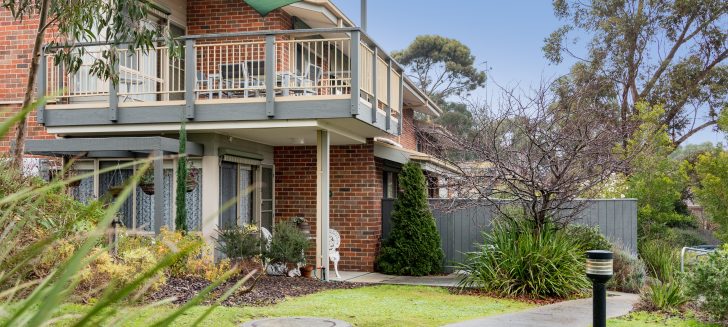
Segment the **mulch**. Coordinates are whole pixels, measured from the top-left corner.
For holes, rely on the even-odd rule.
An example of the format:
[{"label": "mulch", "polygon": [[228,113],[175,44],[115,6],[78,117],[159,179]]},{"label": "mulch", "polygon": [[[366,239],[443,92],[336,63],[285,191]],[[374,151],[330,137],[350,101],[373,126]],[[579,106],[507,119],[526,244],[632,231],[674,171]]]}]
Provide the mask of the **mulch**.
[{"label": "mulch", "polygon": [[[257,281],[249,280],[238,291],[223,302],[224,306],[264,306],[278,303],[283,301],[287,298],[303,296],[326,290],[337,289],[351,289],[363,286],[365,284],[336,281],[325,282],[314,279],[294,277],[259,275]],[[194,277],[184,277],[182,278],[169,278],[166,284],[156,291],[147,296],[147,300],[151,302],[169,298],[176,298],[172,303],[179,304],[187,302],[195,296],[202,290],[212,283],[202,278]],[[221,295],[236,283],[242,276],[232,278],[215,289],[205,303],[209,304],[214,302]]]}]

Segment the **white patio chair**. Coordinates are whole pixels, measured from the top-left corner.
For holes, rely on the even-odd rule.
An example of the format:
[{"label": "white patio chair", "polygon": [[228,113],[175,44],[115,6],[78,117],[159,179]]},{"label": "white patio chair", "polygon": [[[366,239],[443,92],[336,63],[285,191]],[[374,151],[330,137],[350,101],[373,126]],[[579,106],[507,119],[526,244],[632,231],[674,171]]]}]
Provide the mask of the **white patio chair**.
[{"label": "white patio chair", "polygon": [[340,235],[337,231],[333,229],[329,229],[329,243],[328,241],[329,247],[329,258],[334,264],[335,273],[337,278],[341,278],[338,271],[338,263],[340,259],[340,254],[338,251],[341,241]]}]

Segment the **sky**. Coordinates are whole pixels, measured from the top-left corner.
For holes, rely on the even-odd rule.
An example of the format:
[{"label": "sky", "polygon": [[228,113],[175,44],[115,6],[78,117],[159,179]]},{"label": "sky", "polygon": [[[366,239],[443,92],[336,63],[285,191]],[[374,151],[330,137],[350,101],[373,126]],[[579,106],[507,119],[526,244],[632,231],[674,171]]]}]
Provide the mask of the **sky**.
[{"label": "sky", "polygon": [[[436,34],[457,39],[469,46],[478,63],[479,69],[488,71],[488,81],[487,90],[480,90],[474,94],[478,97],[484,97],[487,92],[493,93],[495,83],[507,86],[518,86],[526,90],[531,86],[537,86],[542,79],[549,80],[565,74],[574,61],[569,59],[558,65],[553,65],[547,62],[541,49],[544,38],[562,24],[553,14],[551,1],[545,0],[496,1],[486,0],[368,0],[368,34],[386,51],[398,50],[406,47],[417,35],[428,34]],[[355,24],[360,24],[360,0],[332,0]],[[687,143],[720,142],[727,143],[724,135],[705,129],[689,139]]]}]

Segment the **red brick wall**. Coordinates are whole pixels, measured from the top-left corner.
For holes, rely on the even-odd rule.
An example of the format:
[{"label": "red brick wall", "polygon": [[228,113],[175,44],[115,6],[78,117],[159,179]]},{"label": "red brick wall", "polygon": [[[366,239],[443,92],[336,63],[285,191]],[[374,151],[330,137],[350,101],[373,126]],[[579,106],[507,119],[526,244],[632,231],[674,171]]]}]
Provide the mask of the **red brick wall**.
[{"label": "red brick wall", "polygon": [[[339,270],[373,271],[381,234],[381,172],[376,169],[372,142],[367,144],[335,146],[331,146],[330,163],[330,187],[332,194],[330,205],[330,227],[340,232],[342,240],[340,249],[341,258]],[[276,173],[276,221],[287,220],[294,216],[304,216],[311,224],[311,233],[315,236],[316,198],[316,148],[311,146],[287,146],[274,148],[274,158]],[[313,262],[314,242],[307,253],[309,262]]]},{"label": "red brick wall", "polygon": [[292,29],[292,21],[291,17],[279,9],[269,13],[266,17],[262,17],[251,7],[240,0],[187,0],[187,26],[188,34],[193,35],[264,30],[269,30]]},{"label": "red brick wall", "polygon": [[402,145],[406,149],[413,150],[417,151],[417,143],[415,126],[414,121],[414,111],[409,108],[405,108],[403,112],[403,118],[401,135],[388,137]]},{"label": "red brick wall", "polygon": [[[34,38],[37,32],[37,19],[27,19],[20,23],[15,21],[8,10],[0,9],[0,122],[17,113],[21,105],[27,81]],[[47,134],[44,127],[36,123],[34,111],[29,117],[27,131],[28,139],[41,139],[54,138]],[[4,137],[0,139],[0,157],[10,151],[11,140],[16,136],[14,128]]]}]

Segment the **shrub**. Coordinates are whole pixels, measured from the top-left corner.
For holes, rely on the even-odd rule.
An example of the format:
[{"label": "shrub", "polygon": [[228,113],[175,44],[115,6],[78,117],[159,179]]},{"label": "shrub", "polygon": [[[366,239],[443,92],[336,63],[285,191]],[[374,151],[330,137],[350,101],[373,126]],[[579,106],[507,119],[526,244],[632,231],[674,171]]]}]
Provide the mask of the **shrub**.
[{"label": "shrub", "polygon": [[640,243],[639,248],[640,255],[647,268],[649,275],[657,279],[662,282],[670,282],[674,280],[677,274],[679,266],[679,255],[672,247],[659,241],[649,241],[647,242]]},{"label": "shrub", "polygon": [[378,270],[387,274],[421,276],[441,272],[444,254],[441,248],[441,242],[427,198],[426,181],[419,164],[413,162],[409,162],[402,167],[399,182],[403,190],[395,201],[392,216],[392,229],[388,238],[383,241],[377,261]]},{"label": "shrub", "polygon": [[728,242],[728,151],[717,151],[714,153],[707,153],[699,156],[695,169],[700,185],[694,191],[697,199],[704,208],[710,218],[719,225],[719,230],[718,234],[722,240]]},{"label": "shrub", "polygon": [[478,252],[467,253],[465,262],[458,267],[467,273],[460,285],[464,287],[477,287],[504,296],[526,296],[535,298],[568,297],[583,292],[590,284],[586,277],[584,269],[584,254],[581,249],[581,245],[562,230],[555,230],[552,225],[535,232],[530,223],[518,221],[500,221],[495,223],[493,231],[484,234],[485,243]]},{"label": "shrub", "polygon": [[[77,294],[82,301],[87,301],[104,293],[115,290],[121,286],[129,284],[143,273],[152,269],[157,263],[157,259],[150,249],[146,248],[140,248],[132,249],[119,253],[119,258],[114,258],[104,248],[94,248],[89,255],[90,261],[88,265],[80,271],[79,287],[77,289]],[[156,290],[163,285],[166,281],[165,275],[161,272],[148,282],[147,292]]]},{"label": "shrub", "polygon": [[590,250],[612,250],[612,243],[600,232],[598,226],[590,226],[575,224],[569,225],[565,228],[565,233],[571,238],[578,241],[580,248],[583,252]]},{"label": "shrub", "polygon": [[238,261],[248,259],[256,256],[261,253],[261,239],[260,234],[253,224],[245,227],[235,227],[218,230],[218,236],[216,240],[217,244],[217,249],[221,252],[228,258],[234,261]]},{"label": "shrub", "polygon": [[728,319],[728,245],[723,245],[722,249],[708,255],[707,260],[700,260],[686,279],[687,293],[694,297],[703,299],[700,302],[701,308],[719,320],[724,320]]},{"label": "shrub", "polygon": [[264,255],[273,263],[295,264],[303,262],[305,259],[303,251],[308,247],[309,243],[308,237],[291,222],[285,221],[275,225],[275,229],[271,241],[270,246]]},{"label": "shrub", "polygon": [[646,268],[644,262],[637,256],[632,254],[618,246],[613,246],[614,257],[613,266],[614,270],[614,274],[606,286],[610,289],[622,292],[639,293],[644,285],[647,274]]},{"label": "shrub", "polygon": [[678,309],[683,305],[689,301],[689,299],[683,291],[681,285],[677,281],[663,282],[653,279],[642,295],[643,306],[648,310],[674,311]]},{"label": "shrub", "polygon": [[204,241],[198,233],[190,233],[184,234],[180,231],[170,231],[163,227],[155,242],[156,247],[155,251],[158,258],[185,249],[191,249],[168,267],[168,272],[171,277],[181,277],[191,274],[187,271],[188,261],[201,257],[204,253]]},{"label": "shrub", "polygon": [[220,278],[231,269],[231,259],[225,258],[216,263],[212,257],[208,255],[204,255],[196,258],[192,258],[187,261],[187,271],[190,275],[202,278],[212,282]]}]

